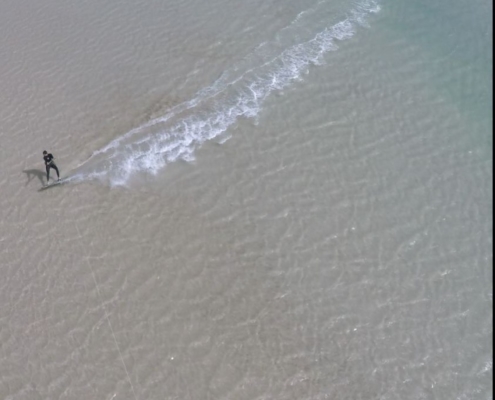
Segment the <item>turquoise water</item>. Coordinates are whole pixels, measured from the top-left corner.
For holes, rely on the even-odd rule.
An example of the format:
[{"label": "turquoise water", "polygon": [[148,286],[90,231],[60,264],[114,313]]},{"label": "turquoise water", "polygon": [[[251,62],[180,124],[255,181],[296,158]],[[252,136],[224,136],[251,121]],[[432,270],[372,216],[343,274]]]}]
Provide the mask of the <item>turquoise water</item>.
[{"label": "turquoise water", "polygon": [[492,122],[492,64],[493,60],[492,39],[492,4],[485,1],[472,2],[468,1],[439,1],[390,2],[387,6],[391,16],[384,21],[384,26],[390,35],[405,38],[410,44],[419,46],[425,58],[425,63],[417,67],[428,71],[428,80],[422,84],[433,86],[436,91],[454,104],[466,119],[466,136],[486,150],[486,158],[491,154],[492,140],[489,134]]}]

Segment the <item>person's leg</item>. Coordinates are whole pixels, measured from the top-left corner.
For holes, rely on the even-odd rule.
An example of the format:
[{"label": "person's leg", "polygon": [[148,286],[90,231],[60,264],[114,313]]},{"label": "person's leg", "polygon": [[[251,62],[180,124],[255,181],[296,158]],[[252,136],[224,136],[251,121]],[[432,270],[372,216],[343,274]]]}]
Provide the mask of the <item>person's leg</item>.
[{"label": "person's leg", "polygon": [[48,165],[46,165],[47,182],[48,184],[49,178],[50,166]]},{"label": "person's leg", "polygon": [[59,171],[57,166],[54,164],[52,164],[52,168],[54,168],[57,174],[57,178],[60,179]]}]

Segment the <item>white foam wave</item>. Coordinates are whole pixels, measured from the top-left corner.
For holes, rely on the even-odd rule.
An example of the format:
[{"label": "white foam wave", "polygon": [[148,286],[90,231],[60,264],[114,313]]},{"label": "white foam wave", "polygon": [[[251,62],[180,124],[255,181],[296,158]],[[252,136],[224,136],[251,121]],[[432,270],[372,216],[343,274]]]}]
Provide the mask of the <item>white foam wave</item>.
[{"label": "white foam wave", "polygon": [[[347,40],[353,36],[357,25],[366,26],[366,18],[369,14],[378,12],[380,8],[376,0],[366,0],[357,4],[344,19],[320,31],[309,40],[294,44],[276,53],[267,49],[274,50],[269,44],[262,44],[252,55],[257,64],[250,60],[235,66],[230,70],[224,72],[214,84],[198,92],[193,99],[175,106],[164,115],[139,126],[114,140],[101,149],[94,152],[92,156],[75,170],[73,174],[76,180],[95,179],[106,181],[112,185],[125,185],[132,174],[139,171],[143,171],[155,174],[166,165],[179,159],[190,161],[194,159],[194,152],[202,143],[216,138],[221,143],[229,138],[221,135],[240,118],[253,118],[259,114],[265,99],[274,91],[279,91],[295,81],[299,80],[310,64],[320,64],[323,54],[338,48],[336,42]],[[300,21],[305,12],[299,14],[290,26]]]}]

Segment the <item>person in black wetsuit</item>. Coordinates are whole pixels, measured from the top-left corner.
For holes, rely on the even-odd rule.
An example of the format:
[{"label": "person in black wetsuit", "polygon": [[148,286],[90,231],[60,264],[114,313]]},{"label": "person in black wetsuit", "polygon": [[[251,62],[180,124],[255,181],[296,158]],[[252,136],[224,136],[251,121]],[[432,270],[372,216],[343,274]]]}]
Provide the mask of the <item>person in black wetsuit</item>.
[{"label": "person in black wetsuit", "polygon": [[50,168],[56,169],[55,170],[57,174],[58,180],[60,180],[59,170],[53,160],[55,160],[54,159],[53,155],[45,150],[44,152],[43,150],[43,158],[45,162],[47,178],[47,184],[48,184],[50,172]]}]

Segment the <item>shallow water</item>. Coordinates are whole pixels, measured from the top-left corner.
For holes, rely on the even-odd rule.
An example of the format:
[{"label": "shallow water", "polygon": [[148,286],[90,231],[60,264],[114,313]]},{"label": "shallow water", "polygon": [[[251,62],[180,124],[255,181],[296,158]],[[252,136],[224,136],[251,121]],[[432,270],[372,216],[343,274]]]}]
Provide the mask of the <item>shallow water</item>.
[{"label": "shallow water", "polygon": [[[0,316],[0,397],[10,399],[256,399],[492,399],[492,180],[491,5],[486,2],[354,2],[334,1],[227,3],[183,2],[179,4],[96,2],[28,4],[24,1],[2,6],[0,29],[6,39],[0,47],[7,62],[2,65],[1,152],[7,166],[1,179],[0,257],[3,271]],[[54,154],[63,176],[72,175],[74,183],[37,193],[43,179],[41,151],[46,148]]]}]

